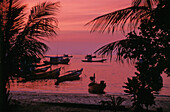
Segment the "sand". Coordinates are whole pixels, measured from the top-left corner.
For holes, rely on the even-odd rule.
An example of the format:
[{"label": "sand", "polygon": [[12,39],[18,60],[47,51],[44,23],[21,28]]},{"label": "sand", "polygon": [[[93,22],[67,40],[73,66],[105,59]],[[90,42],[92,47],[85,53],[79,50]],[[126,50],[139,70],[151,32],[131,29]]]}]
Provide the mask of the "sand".
[{"label": "sand", "polygon": [[[101,104],[99,102],[103,100],[103,101],[110,100],[107,94],[99,95],[94,94],[90,94],[64,93],[48,93],[28,92],[16,92],[12,91],[11,93],[12,99],[10,103],[11,105],[11,111],[16,112],[61,112],[113,112],[109,109],[105,109],[101,108]],[[157,110],[157,108],[163,108],[163,112],[170,112],[170,96],[156,96],[156,105],[151,107],[150,106],[150,110]],[[123,110],[124,111],[130,111],[128,110],[131,106],[130,96],[126,95],[119,95],[120,96],[126,99],[126,101],[121,104],[127,109]],[[116,98],[118,95],[115,95]]]}]

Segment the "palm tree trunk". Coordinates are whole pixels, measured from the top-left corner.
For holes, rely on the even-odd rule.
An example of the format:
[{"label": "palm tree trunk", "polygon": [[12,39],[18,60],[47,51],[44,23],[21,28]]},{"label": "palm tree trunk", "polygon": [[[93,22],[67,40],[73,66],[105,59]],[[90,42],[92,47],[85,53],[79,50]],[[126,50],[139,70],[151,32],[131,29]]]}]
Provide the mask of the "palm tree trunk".
[{"label": "palm tree trunk", "polygon": [[5,76],[4,71],[4,46],[3,48],[4,44],[3,46],[4,42],[4,37],[2,32],[1,25],[2,21],[0,19],[0,111],[3,111],[1,112],[5,111],[7,105],[5,104],[7,104],[6,97],[6,86],[5,81],[6,83],[4,76]]},{"label": "palm tree trunk", "polygon": [[[4,69],[4,55],[5,57],[4,52],[4,37],[2,29],[2,25],[3,21],[1,16],[3,15],[1,13],[0,16],[0,111],[5,112],[7,111],[7,96],[6,92],[7,94],[6,83]],[[2,7],[0,8],[1,12],[3,10]],[[4,2],[2,1],[4,0],[0,0],[0,3]]]}]

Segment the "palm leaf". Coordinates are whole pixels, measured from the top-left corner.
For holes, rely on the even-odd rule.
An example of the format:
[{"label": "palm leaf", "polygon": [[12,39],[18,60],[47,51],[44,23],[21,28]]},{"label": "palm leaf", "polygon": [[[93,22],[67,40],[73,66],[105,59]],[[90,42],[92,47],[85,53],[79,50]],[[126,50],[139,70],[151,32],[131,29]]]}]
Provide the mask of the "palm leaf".
[{"label": "palm leaf", "polygon": [[[52,37],[52,35],[56,35],[57,34],[56,31],[58,29],[57,24],[58,22],[56,18],[54,16],[57,9],[58,11],[59,3],[59,2],[54,3],[46,2],[45,2],[41,4],[33,7],[30,13],[28,20],[24,29],[17,37],[18,40],[17,43],[21,43],[17,45],[20,45],[23,44],[24,48],[29,55],[33,54],[34,55],[43,55],[48,49],[48,47],[39,40],[45,40],[45,38],[49,36]],[[15,47],[18,48],[17,46]]]},{"label": "palm leaf", "polygon": [[116,98],[116,106],[120,106],[126,99],[123,98],[119,96]]},{"label": "palm leaf", "polygon": [[[9,43],[10,45],[10,41],[12,41],[16,39],[14,36],[15,35],[23,28],[24,24],[24,18],[25,14],[23,12],[26,6],[25,5],[21,5],[19,4],[19,0],[8,0],[3,2],[2,1],[1,7],[3,7],[2,9],[2,13],[1,13],[3,25],[2,26],[3,31],[5,40],[5,44]],[[7,7],[8,5],[9,7],[9,8]]]},{"label": "palm leaf", "polygon": [[136,28],[139,23],[140,25],[140,20],[145,19],[150,19],[150,17],[152,13],[153,10],[155,10],[156,6],[164,0],[133,0],[132,2],[132,6],[127,8],[115,11],[101,16],[95,18],[91,21],[86,24],[91,26],[91,32],[97,31],[102,32],[106,31],[111,32],[113,33],[116,29],[120,29],[124,31],[125,26],[127,26],[124,24],[129,22],[128,28],[130,28],[130,31],[133,27],[134,29]]},{"label": "palm leaf", "polygon": [[132,6],[146,6],[144,7],[155,8],[153,7],[162,1],[164,0],[132,0]]},{"label": "palm leaf", "polygon": [[127,39],[124,39],[113,42],[103,46],[94,52],[97,53],[100,55],[105,55],[110,56],[110,59],[112,59],[112,55],[115,51],[117,54],[117,60],[122,61],[123,63],[123,59],[127,59],[127,61],[131,60],[132,62],[136,60],[137,59],[139,59],[140,55],[144,53],[145,50],[142,49],[148,49],[148,48],[150,44],[150,42],[148,42],[148,40],[140,36],[138,36],[134,33],[130,33],[131,37],[127,37]]},{"label": "palm leaf", "polygon": [[126,50],[125,49],[125,47],[129,41],[128,39],[121,39],[123,40],[116,41],[103,46],[94,52],[97,53],[100,55],[108,55],[106,56],[110,55],[111,57],[110,59],[112,59],[112,55],[114,52],[117,52],[118,58],[120,61],[123,56],[122,51]]},{"label": "palm leaf", "polygon": [[54,16],[57,9],[58,11],[59,3],[60,2],[53,3],[47,2],[45,2],[41,4],[34,7],[33,7],[31,11],[28,19],[27,24],[24,29],[24,30],[21,35],[29,35],[28,37],[43,39],[40,37],[46,37],[50,35],[50,36],[54,34],[56,35],[56,30],[58,29],[57,25],[58,27],[58,22],[56,18]]},{"label": "palm leaf", "polygon": [[[117,27],[117,29],[121,28],[119,29],[124,29],[125,24],[128,20],[129,22],[130,20],[131,26],[136,27],[136,24],[140,21],[138,21],[139,19],[148,18],[148,13],[149,13],[152,11],[147,8],[149,7],[139,6],[141,7],[132,6],[134,7],[129,7],[124,9],[112,12],[101,16],[97,17],[91,21],[86,24],[86,25],[90,25],[92,26],[91,28],[91,32],[97,31],[102,32],[106,31],[106,29],[109,33],[111,31],[113,33]],[[142,17],[141,15],[142,13]]]}]

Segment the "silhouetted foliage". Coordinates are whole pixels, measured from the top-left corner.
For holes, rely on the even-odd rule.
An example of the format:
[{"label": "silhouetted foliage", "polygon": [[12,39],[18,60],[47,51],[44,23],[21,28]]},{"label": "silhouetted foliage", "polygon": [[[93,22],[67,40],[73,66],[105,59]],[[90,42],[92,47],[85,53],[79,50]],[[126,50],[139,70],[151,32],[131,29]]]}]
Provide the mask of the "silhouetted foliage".
[{"label": "silhouetted foliage", "polygon": [[[114,32],[116,28],[120,28],[124,30],[125,23],[130,22],[129,27],[132,28],[132,27],[137,28],[139,24],[139,30],[128,33],[127,38],[110,43],[98,49],[95,53],[105,55],[109,55],[112,57],[113,52],[117,52],[117,58],[119,61],[123,61],[123,59],[132,60],[136,61],[136,67],[138,72],[135,72],[136,76],[131,79],[129,77],[125,87],[127,90],[124,91],[132,95],[132,100],[135,107],[139,109],[144,104],[148,109],[148,106],[154,104],[154,99],[153,92],[158,91],[163,87],[163,83],[161,75],[164,71],[169,77],[170,73],[170,59],[169,61],[170,54],[169,50],[170,44],[170,16],[166,16],[170,14],[170,0],[132,0],[132,6],[121,10],[115,11],[111,13],[98,17],[86,24],[92,24],[92,28],[91,31],[99,31],[103,32],[106,30],[109,32]],[[148,98],[144,97],[147,96]]]},{"label": "silhouetted foliage", "polygon": [[126,100],[124,98],[120,97],[121,96],[116,97],[112,95],[107,96],[111,99],[107,101],[103,101],[103,100],[98,103],[101,103],[102,106],[108,106],[112,107],[112,111],[113,110],[116,112],[117,108],[121,106],[121,104]]},{"label": "silhouetted foliage", "polygon": [[138,79],[140,78],[137,77],[133,77],[132,79],[128,78],[128,83],[126,83],[125,82],[126,86],[122,86],[128,90],[123,90],[130,95],[131,95],[132,99],[131,101],[133,102],[133,107],[136,109],[142,109],[143,107],[143,103],[148,110],[148,106],[151,105],[155,104],[155,100],[154,102],[155,97],[153,95],[153,90],[151,90],[151,89],[148,85],[144,85],[142,81]]},{"label": "silhouetted foliage", "polygon": [[1,89],[0,87],[1,92],[0,93],[3,97],[3,104],[4,105],[2,108],[6,106],[8,97],[9,89],[6,88],[7,87],[9,88],[9,78],[19,73],[19,68],[23,65],[19,63],[22,61],[22,57],[43,56],[43,55],[48,49],[48,47],[41,41],[39,40],[44,40],[45,38],[43,37],[47,37],[52,35],[56,35],[57,24],[57,20],[54,16],[57,9],[58,11],[59,4],[58,2],[52,3],[48,2],[44,2],[36,6],[32,7],[28,18],[26,18],[26,13],[24,13],[26,6],[27,5],[22,5],[19,0],[4,0],[0,2],[0,26],[1,24],[0,31],[1,35],[0,36],[1,47],[0,52],[1,52],[0,63],[1,64],[0,68],[2,73],[1,74]]},{"label": "silhouetted foliage", "polygon": [[[126,39],[109,44],[101,48],[99,54],[100,52],[104,53],[112,53],[113,49],[117,51],[117,55],[119,59],[119,60],[124,59],[132,60],[133,59],[137,61],[135,66],[137,69],[136,76],[131,79],[128,78],[128,83],[124,83],[127,85],[123,87],[129,90],[125,90],[125,92],[132,95],[133,99],[132,99],[134,106],[139,107],[137,108],[142,107],[141,104],[144,104],[148,109],[148,106],[154,104],[154,100],[153,93],[154,91],[158,91],[163,87],[163,83],[161,75],[164,72],[168,74],[169,76],[169,52],[168,50],[170,46],[169,43],[169,38],[170,40],[169,34],[169,30],[165,30],[167,29],[165,28],[162,29],[155,25],[154,21],[143,20],[142,23],[139,28],[139,33],[131,32],[127,35],[127,39]],[[146,99],[145,96],[149,96]],[[109,48],[109,52],[108,51]]]},{"label": "silhouetted foliage", "polygon": [[[168,29],[170,25],[169,19],[170,21],[170,17],[166,15],[170,13],[170,1],[168,0],[132,0],[131,6],[124,9],[119,10],[97,17],[91,21],[86,24],[87,25],[91,25],[91,32],[97,31],[102,32],[106,31],[114,33],[116,29],[121,29],[124,31],[125,26],[128,26],[130,29],[131,31],[133,28],[137,28],[140,24],[142,19],[144,19],[151,20],[153,16],[157,15],[156,16],[157,20],[157,24],[163,25],[164,24]],[[126,24],[126,23],[130,23],[127,25]]]},{"label": "silhouetted foliage", "polygon": [[130,40],[126,44],[126,46],[130,46],[130,49],[125,47],[124,47],[123,51],[119,52],[124,59],[131,58],[133,55],[133,58],[137,60],[135,68],[136,67],[137,69],[136,76],[131,79],[128,78],[128,83],[124,83],[127,85],[123,87],[129,90],[124,91],[132,95],[134,104],[135,106],[140,107],[142,103],[143,104],[148,108],[148,106],[154,104],[154,99],[153,92],[158,91],[163,87],[163,81],[161,75],[164,72],[168,74],[169,74],[169,61],[168,63],[169,57],[169,52],[168,50],[170,46],[169,45],[169,31],[162,29],[157,26],[155,26],[154,21],[150,21],[144,20],[142,23],[139,28],[140,29],[139,36],[135,33],[132,32],[128,34],[127,39],[128,40]]}]

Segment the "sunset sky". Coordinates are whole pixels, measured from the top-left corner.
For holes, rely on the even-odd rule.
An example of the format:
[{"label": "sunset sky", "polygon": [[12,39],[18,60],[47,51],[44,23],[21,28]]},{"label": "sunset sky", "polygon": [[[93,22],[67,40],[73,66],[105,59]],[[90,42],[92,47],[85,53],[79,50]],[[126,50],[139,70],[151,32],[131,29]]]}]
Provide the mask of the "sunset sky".
[{"label": "sunset sky", "polygon": [[[59,27],[58,36],[53,40],[49,40],[49,42],[47,43],[50,48],[49,52],[46,54],[54,54],[52,55],[68,53],[69,54],[88,54],[92,53],[100,47],[106,44],[116,40],[124,38],[124,35],[119,32],[117,32],[113,34],[104,33],[102,34],[98,32],[92,33],[90,33],[90,29],[88,26],[84,26],[85,24],[96,17],[110,12],[130,6],[131,1],[129,0],[60,0],[60,6],[58,15],[56,15],[58,19],[59,23]],[[21,0],[21,1],[25,1],[23,3],[27,4],[29,9],[32,6],[47,0]],[[47,1],[56,2],[59,0],[49,0]]]}]

